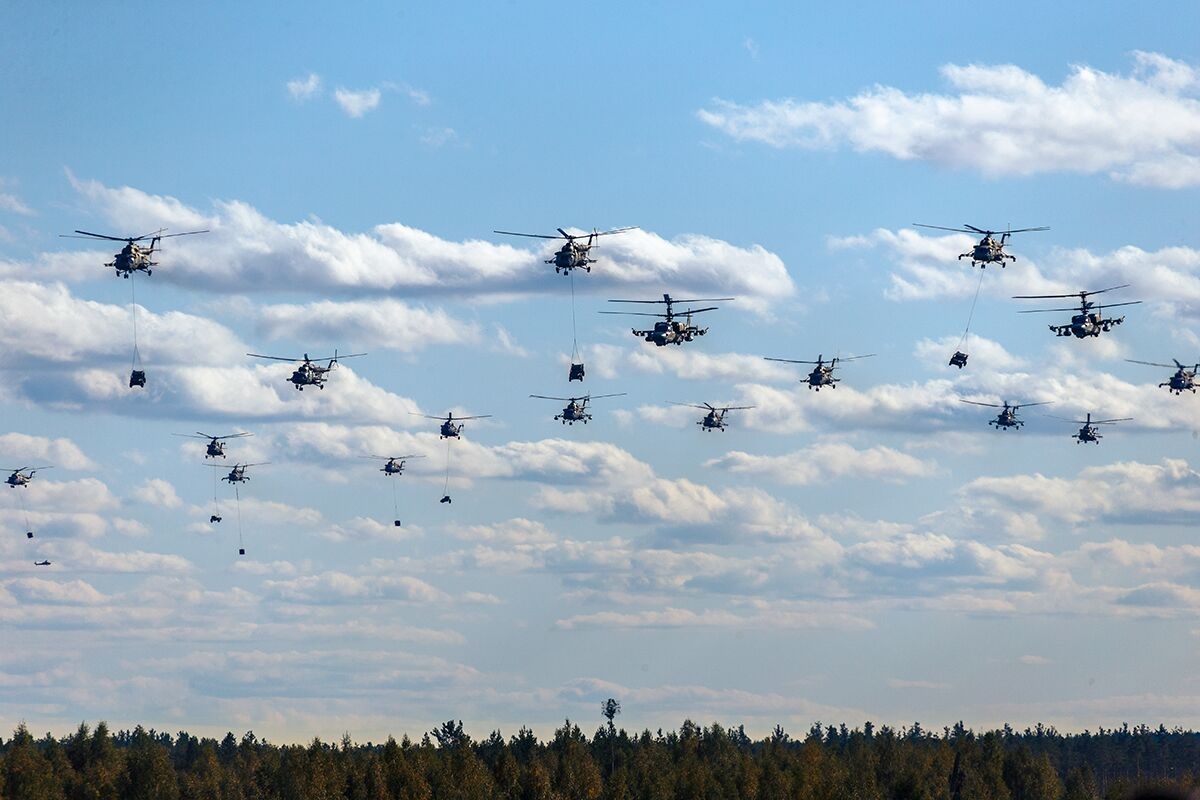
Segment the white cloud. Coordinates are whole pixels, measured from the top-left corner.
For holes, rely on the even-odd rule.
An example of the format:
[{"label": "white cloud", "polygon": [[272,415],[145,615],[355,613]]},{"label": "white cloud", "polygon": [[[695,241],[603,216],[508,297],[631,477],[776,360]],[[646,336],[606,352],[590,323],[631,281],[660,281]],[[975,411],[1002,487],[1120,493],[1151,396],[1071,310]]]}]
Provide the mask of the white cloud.
[{"label": "white cloud", "polygon": [[699,119],[736,139],[761,142],[776,147],[835,148],[844,144],[859,152],[881,152],[901,160],[918,160],[974,169],[990,176],[1049,172],[1102,173],[1122,182],[1166,188],[1200,186],[1200,76],[1193,66],[1153,53],[1135,52],[1135,69],[1131,75],[1111,74],[1085,66],[1075,66],[1060,86],[1047,85],[1042,79],[1014,65],[945,65],[940,72],[955,92],[910,94],[894,87],[877,86],[840,102],[765,101],[751,107],[717,99],[711,108],[698,111]]},{"label": "white cloud", "polygon": [[319,75],[315,73],[309,73],[306,77],[294,79],[287,82],[286,87],[289,94],[294,100],[300,101],[309,99],[319,92],[321,85],[321,79]]},{"label": "white cloud", "polygon": [[69,439],[61,437],[54,439],[14,432],[0,435],[0,451],[8,462],[28,462],[32,465],[46,464],[69,470],[89,470],[95,468],[95,464]]},{"label": "white cloud", "polygon": [[338,87],[333,95],[337,103],[350,118],[360,118],[380,105],[381,95],[380,89],[375,88],[353,91]]},{"label": "white cloud", "polygon": [[258,310],[258,329],[270,338],[331,341],[370,341],[385,349],[412,352],[434,345],[478,343],[481,339],[480,325],[454,318],[444,310],[413,306],[395,299],[381,298],[377,299],[342,302],[323,300],[302,305],[294,304],[266,305]]},{"label": "white cloud", "polygon": [[441,127],[439,128],[428,128],[420,135],[420,142],[425,145],[432,148],[438,148],[455,143],[460,139],[457,133],[453,128],[447,127]]},{"label": "white cloud", "polygon": [[174,487],[170,482],[160,478],[152,478],[147,480],[133,491],[132,496],[141,502],[161,508],[172,509],[182,506],[182,501],[177,494]]},{"label": "white cloud", "polygon": [[[156,197],[128,187],[113,190],[95,181],[73,181],[78,191],[117,227],[156,225],[173,229],[209,228],[211,235],[178,238],[153,279],[222,293],[278,290],[328,293],[453,293],[509,300],[532,294],[561,293],[563,283],[543,261],[553,253],[553,243],[531,250],[479,240],[451,241],[399,223],[378,224],[370,233],[347,233],[317,221],[279,224],[241,201],[216,202],[214,213],[205,215],[171,198]],[[582,292],[660,296],[666,287],[675,295],[734,295],[739,302],[726,304],[721,314],[740,307],[760,311],[793,294],[794,286],[782,259],[758,245],[742,247],[698,234],[684,234],[669,240],[647,231],[637,230],[606,238],[592,253],[600,260],[578,287]]]},{"label": "white cloud", "polygon": [[824,441],[814,443],[806,449],[780,456],[760,456],[740,451],[731,451],[720,457],[706,461],[705,465],[741,474],[762,475],[784,484],[803,485],[844,477],[869,478],[897,481],[930,475],[935,468],[932,464],[888,447],[878,446],[860,449],[844,442]]}]

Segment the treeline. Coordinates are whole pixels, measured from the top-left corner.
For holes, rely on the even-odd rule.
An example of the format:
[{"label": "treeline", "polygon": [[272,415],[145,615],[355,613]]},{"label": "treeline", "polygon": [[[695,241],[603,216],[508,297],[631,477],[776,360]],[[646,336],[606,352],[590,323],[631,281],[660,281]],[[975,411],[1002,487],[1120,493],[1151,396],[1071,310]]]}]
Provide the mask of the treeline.
[{"label": "treeline", "polygon": [[590,737],[569,720],[545,743],[524,727],[508,740],[497,731],[481,742],[470,739],[459,722],[447,722],[418,741],[354,744],[347,734],[339,744],[275,745],[248,733],[238,739],[229,733],[221,740],[137,729],[112,734],[103,722],[91,729],[84,723],[72,736],[34,738],[22,724],[0,747],[0,796],[14,800],[353,800],[601,800],[736,800],[1078,800],[1126,798],[1136,788],[1193,789],[1200,786],[1200,733],[1141,726],[1064,735],[1042,725],[1019,732],[1009,728],[977,734],[961,725],[931,733],[917,724],[907,728],[813,726],[805,736],[793,738],[780,727],[762,740],[752,740],[742,728],[700,727],[686,720],[678,731],[634,734],[604,724]]}]

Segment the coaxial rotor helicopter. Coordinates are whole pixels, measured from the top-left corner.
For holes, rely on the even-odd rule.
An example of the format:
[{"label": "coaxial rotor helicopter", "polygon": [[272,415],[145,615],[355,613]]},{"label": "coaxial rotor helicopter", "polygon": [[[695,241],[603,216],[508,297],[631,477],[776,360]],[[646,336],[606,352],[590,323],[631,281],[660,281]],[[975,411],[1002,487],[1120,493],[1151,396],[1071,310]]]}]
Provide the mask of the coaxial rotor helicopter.
[{"label": "coaxial rotor helicopter", "polygon": [[[303,359],[280,357],[249,353],[247,355],[252,357],[300,364],[288,380],[301,392],[305,386],[316,386],[322,390],[327,379],[327,374],[335,369],[341,359],[366,356],[367,353],[343,355],[339,355],[335,349],[335,355],[328,358],[328,365],[324,367],[315,364],[305,352]],[[323,357],[314,361],[322,361],[327,359]]]},{"label": "coaxial rotor helicopter", "polygon": [[[438,416],[427,415],[414,412],[409,412],[414,415],[441,421],[440,434],[440,439],[461,438],[461,433],[464,427],[463,422],[467,420],[489,418],[493,415],[484,415],[466,416],[455,418],[450,411],[445,418]],[[454,424],[457,420],[458,424]]]},{"label": "coaxial rotor helicopter", "polygon": [[[499,234],[546,239],[565,239],[566,241],[551,259],[547,259],[545,263],[554,264],[556,273],[567,275],[574,269],[582,268],[589,273],[591,263],[596,263],[596,259],[589,258],[590,249],[595,245],[595,240],[601,236],[626,232],[634,229],[638,226],[630,226],[601,232],[595,229],[589,234],[571,235],[561,228],[557,228],[559,235],[545,235],[496,230],[492,232]],[[579,241],[586,237],[586,242]]]},{"label": "coaxial rotor helicopter", "polygon": [[1109,308],[1139,304],[1143,301],[1130,301],[1105,305],[1098,304],[1086,299],[1090,296],[1118,289],[1127,288],[1130,284],[1126,284],[1095,291],[1082,291],[1072,294],[1062,294],[1027,296],[1014,296],[1013,299],[1043,299],[1080,297],[1079,309],[1067,308],[1028,310],[1017,313],[1032,313],[1077,312],[1073,315],[1069,324],[1049,325],[1049,329],[1060,337],[1074,336],[1078,338],[1097,337],[1102,333],[1110,331],[1112,327],[1123,323],[1124,317],[1107,318],[1103,317],[1103,308]]},{"label": "coaxial rotor helicopter", "polygon": [[[208,229],[170,234],[166,234],[165,229],[161,229],[138,237],[119,237],[76,230],[74,235],[59,235],[63,238],[75,238],[124,242],[125,245],[120,252],[114,255],[114,261],[104,266],[114,268],[116,274],[127,279],[132,273],[140,271],[150,277],[153,267],[159,264],[152,259],[160,241],[166,238],[208,233]],[[150,243],[148,247],[138,244],[150,238]]]},{"label": "coaxial rotor helicopter", "polygon": [[632,330],[633,335],[637,336],[660,347],[670,344],[681,345],[707,333],[709,328],[700,328],[693,324],[691,319],[692,315],[717,309],[719,307],[689,308],[682,312],[675,313],[673,305],[703,302],[730,301],[736,298],[710,298],[682,300],[673,298],[668,294],[663,294],[663,300],[609,300],[609,302],[648,304],[666,304],[666,313],[660,314],[645,312],[616,312],[602,311],[597,313],[606,314],[633,315],[658,317],[664,320],[656,323],[651,330]]},{"label": "coaxial rotor helicopter", "polygon": [[23,467],[10,470],[11,474],[7,478],[5,482],[10,488],[25,487],[32,481],[38,471],[54,468],[50,466],[42,466],[33,468]]},{"label": "coaxial rotor helicopter", "polygon": [[[913,224],[918,227],[956,232],[982,234],[983,238],[969,251],[958,256],[959,260],[970,256],[972,265],[984,268],[990,263],[998,263],[1002,268],[1006,266],[1006,260],[1016,261],[1016,257],[1003,252],[1009,237],[1014,233],[1049,230],[1049,227],[1038,227],[1023,229],[1009,229],[1002,231],[985,230],[969,225],[962,228],[954,228],[916,223]],[[997,233],[1001,234],[999,239],[994,238]]]},{"label": "coaxial rotor helicopter", "polygon": [[381,456],[377,455],[361,456],[359,458],[368,458],[374,460],[385,460],[386,462],[383,467],[379,470],[389,477],[403,474],[406,460],[417,458],[424,458],[424,455],[418,455],[411,454],[402,456]]},{"label": "coaxial rotor helicopter", "polygon": [[254,435],[252,433],[244,432],[236,434],[220,436],[215,436],[198,432],[194,434],[173,434],[173,435],[186,438],[209,439],[206,450],[206,458],[226,457],[224,448],[225,444],[225,440],[245,437]]},{"label": "coaxial rotor helicopter", "polygon": [[1103,436],[1099,433],[1098,425],[1114,424],[1125,421],[1131,421],[1133,418],[1119,418],[1099,420],[1093,420],[1089,411],[1083,421],[1057,417],[1053,418],[1083,426],[1071,437],[1077,440],[1077,444],[1086,443],[1098,443]]},{"label": "coaxial rotor helicopter", "polygon": [[960,398],[961,402],[987,407],[1002,409],[996,419],[989,421],[989,425],[993,426],[998,430],[1013,428],[1020,429],[1025,423],[1017,418],[1017,411],[1021,408],[1049,404],[1053,401],[1046,401],[1033,403],[1015,404],[1010,405],[1007,401],[1003,401],[1003,405],[973,401]]},{"label": "coaxial rotor helicopter", "polygon": [[834,388],[842,380],[833,376],[833,371],[838,368],[838,363],[872,357],[876,354],[867,354],[842,358],[834,357],[827,365],[823,360],[823,355],[819,355],[818,361],[795,360],[765,357],[764,360],[786,363],[815,365],[807,377],[806,381],[810,390],[815,389],[819,392],[822,387]]},{"label": "coaxial rotor helicopter", "polygon": [[[246,470],[250,467],[269,464],[271,462],[255,462],[257,463],[235,464],[227,476],[224,477],[220,480],[234,484],[247,482],[250,480],[250,476],[246,474]],[[216,468],[214,463],[209,465]]]},{"label": "coaxial rotor helicopter", "polygon": [[699,405],[669,401],[670,404],[708,411],[702,420],[696,422],[705,433],[714,430],[725,431],[727,426],[724,419],[726,413],[733,410],[746,410],[755,408],[755,406],[743,406],[716,407],[706,402]]},{"label": "coaxial rotor helicopter", "polygon": [[[1166,386],[1171,393],[1180,394],[1185,391],[1197,392],[1195,381],[1200,363],[1189,367],[1175,359],[1171,359],[1178,370],[1165,382],[1158,384],[1159,388]],[[1169,369],[1172,365],[1159,363],[1125,359],[1130,363],[1167,368]]]},{"label": "coaxial rotor helicopter", "polygon": [[577,420],[586,424],[593,418],[591,414],[586,411],[589,401],[604,398],[623,396],[627,393],[620,393],[597,395],[589,395],[567,398],[546,396],[531,394],[530,398],[554,400],[569,403],[560,413],[554,417],[554,421],[560,421],[564,424],[573,425]]}]

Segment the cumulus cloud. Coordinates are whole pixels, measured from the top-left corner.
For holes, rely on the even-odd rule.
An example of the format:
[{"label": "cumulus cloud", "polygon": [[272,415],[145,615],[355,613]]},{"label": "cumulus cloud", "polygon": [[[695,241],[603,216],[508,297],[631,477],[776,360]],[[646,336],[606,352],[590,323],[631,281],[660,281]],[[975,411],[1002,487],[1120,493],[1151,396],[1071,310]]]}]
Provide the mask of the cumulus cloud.
[{"label": "cumulus cloud", "polygon": [[1049,85],[1039,77],[1014,65],[945,65],[940,72],[954,92],[912,94],[894,87],[876,86],[846,100],[829,103],[785,100],[746,105],[718,100],[697,115],[705,123],[738,140],[760,142],[778,148],[832,149],[845,145],[859,152],[880,152],[902,160],[918,160],[977,170],[988,176],[1058,172],[1107,175],[1118,181],[1163,188],[1200,186],[1200,74],[1193,66],[1156,53],[1134,52],[1135,66],[1130,74],[1107,73],[1087,66],[1074,66],[1060,85]]},{"label": "cumulus cloud", "polygon": [[350,90],[338,87],[334,93],[334,99],[346,114],[352,118],[360,118],[380,105],[381,98],[381,91],[376,88],[372,88],[361,90]]},{"label": "cumulus cloud", "polygon": [[160,478],[152,478],[147,480],[133,491],[132,496],[141,502],[166,509],[173,509],[181,506],[182,502],[175,490],[174,486],[170,482]]},{"label": "cumulus cloud", "polygon": [[95,468],[95,464],[69,439],[61,437],[54,439],[14,432],[0,435],[0,451],[8,462],[28,462],[32,465],[48,464],[59,468],[71,470],[89,470]]},{"label": "cumulus cloud", "polygon": [[432,345],[480,343],[482,337],[480,325],[454,318],[444,310],[412,306],[393,298],[340,302],[324,300],[305,304],[281,304],[264,306],[257,311],[257,326],[262,333],[272,339],[282,338],[330,341],[372,341],[379,347],[404,352],[413,352]]},{"label": "cumulus cloud", "polygon": [[[94,181],[73,181],[80,194],[119,227],[157,225],[176,230],[208,227],[212,234],[175,240],[169,257],[153,279],[222,293],[271,290],[390,294],[397,291],[425,294],[456,293],[500,299],[562,291],[562,282],[543,261],[553,253],[553,243],[533,250],[479,240],[451,241],[400,223],[379,224],[369,233],[348,233],[317,221],[280,224],[241,201],[217,201],[211,214],[197,211],[172,198],[153,196],[128,187],[113,189]],[[600,260],[580,290],[606,294],[614,292],[660,296],[666,286],[673,294],[729,294],[740,299],[729,306],[762,309],[791,295],[795,288],[780,257],[758,245],[740,246],[698,234],[684,234],[669,240],[647,231],[635,230],[605,239],[593,253]]]},{"label": "cumulus cloud", "polygon": [[761,456],[739,451],[732,451],[719,458],[707,460],[705,466],[715,467],[739,474],[762,475],[784,484],[805,485],[841,477],[870,478],[897,481],[926,476],[933,472],[933,464],[884,446],[859,449],[845,442],[825,441],[816,443],[803,450],[780,456]]},{"label": "cumulus cloud", "polygon": [[319,75],[315,73],[309,73],[306,77],[291,80],[287,82],[286,87],[289,94],[294,100],[300,101],[309,99],[318,93],[321,87],[321,79]]}]

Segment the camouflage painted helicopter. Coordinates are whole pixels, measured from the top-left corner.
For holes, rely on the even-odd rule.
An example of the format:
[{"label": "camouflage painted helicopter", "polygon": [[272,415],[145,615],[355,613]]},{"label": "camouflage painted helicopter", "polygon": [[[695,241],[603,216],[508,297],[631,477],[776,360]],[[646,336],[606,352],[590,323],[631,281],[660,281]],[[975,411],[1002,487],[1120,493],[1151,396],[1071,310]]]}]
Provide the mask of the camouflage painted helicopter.
[{"label": "camouflage painted helicopter", "polygon": [[823,355],[819,355],[817,361],[794,360],[777,358],[764,357],[764,360],[796,364],[808,364],[815,365],[806,380],[809,390],[814,389],[818,391],[823,387],[835,388],[841,379],[833,376],[833,371],[838,368],[838,363],[872,357],[874,353],[843,358],[835,357],[827,364],[823,361]]},{"label": "camouflage painted helicopter", "polygon": [[[734,300],[736,298],[712,298],[681,300],[672,298],[669,294],[663,294],[663,300],[609,300],[609,302],[648,304],[666,304],[666,313],[660,314],[645,312],[597,312],[603,314],[650,316],[664,319],[654,324],[653,330],[632,330],[633,335],[637,336],[660,347],[670,344],[681,345],[707,333],[709,328],[700,328],[692,324],[691,315],[718,309],[718,307],[690,308],[677,314],[672,307],[677,304]],[[683,317],[682,323],[678,318]]]},{"label": "camouflage painted helicopter", "polygon": [[554,416],[554,420],[567,424],[573,425],[575,421],[580,421],[585,424],[592,419],[592,415],[586,411],[588,402],[596,399],[623,396],[627,393],[616,393],[600,395],[588,395],[568,398],[537,395],[531,394],[530,398],[544,399],[567,402],[568,404],[559,415]]},{"label": "camouflage painted helicopter", "polygon": [[[152,267],[159,265],[152,260],[160,241],[166,238],[207,233],[209,230],[201,230],[171,234],[165,234],[165,229],[158,230],[138,237],[118,237],[77,230],[73,233],[80,235],[59,235],[63,238],[76,238],[125,242],[125,245],[120,252],[114,255],[114,261],[104,265],[115,269],[116,274],[125,278],[138,271],[145,272],[147,276],[152,275]],[[148,247],[138,244],[150,238],[150,243]]]},{"label": "camouflage painted helicopter", "polygon": [[[1172,359],[1177,370],[1166,382],[1158,384],[1159,387],[1167,387],[1171,393],[1180,394],[1185,391],[1197,392],[1195,381],[1200,363],[1189,367],[1181,363],[1177,359]],[[1153,362],[1149,362],[1125,359],[1130,363],[1167,368],[1169,369],[1171,365]]]},{"label": "camouflage painted helicopter", "polygon": [[[453,417],[453,413],[449,412],[445,418],[438,416],[426,415],[415,412],[409,412],[414,415],[441,421],[440,434],[440,439],[455,438],[461,438],[461,433],[464,427],[463,422],[467,420],[489,418],[493,415],[486,415],[466,416],[457,418]],[[458,422],[457,426],[455,423],[456,419]]]},{"label": "camouflage painted helicopter", "polygon": [[360,456],[360,458],[368,458],[374,460],[385,460],[386,462],[383,467],[379,470],[389,477],[403,474],[406,460],[417,458],[424,458],[424,455],[418,455],[410,454],[402,456],[380,456],[376,455],[364,456]]},{"label": "camouflage painted helicopter", "polygon": [[1017,418],[1017,411],[1021,408],[1049,404],[1053,401],[1009,405],[1008,401],[1003,401],[1003,405],[973,401],[960,398],[961,402],[987,407],[1002,409],[996,419],[989,421],[989,425],[994,426],[998,430],[1013,428],[1020,429],[1025,423]]},{"label": "camouflage painted helicopter", "polygon": [[6,483],[10,488],[23,487],[27,487],[38,471],[52,468],[51,465],[31,468],[27,467],[23,467],[11,470],[11,474],[6,478]]},{"label": "camouflage painted helicopter", "polygon": [[214,436],[200,432],[193,434],[172,434],[174,435],[186,438],[196,438],[209,440],[206,449],[206,458],[227,457],[224,450],[225,440],[229,439],[245,437],[254,435],[252,433],[244,432],[236,434],[221,436]]},{"label": "camouflage painted helicopter", "polygon": [[[246,470],[250,467],[269,464],[271,462],[256,462],[258,463],[239,464],[235,464],[229,474],[221,479],[231,484],[247,482],[250,480],[250,476],[246,474]],[[213,464],[209,466],[217,467],[217,465]]]},{"label": "camouflage painted helicopter", "polygon": [[[1012,234],[1020,232],[1043,231],[1049,230],[1048,226],[1023,229],[1010,229],[1003,231],[994,231],[981,229],[967,224],[962,228],[954,228],[914,223],[918,227],[956,232],[982,234],[983,238],[969,251],[958,256],[959,260],[970,256],[972,265],[984,268],[990,263],[998,263],[1003,268],[1007,259],[1015,261],[1016,257],[1003,252],[1008,239]],[[994,237],[998,232],[1001,236],[998,240]]]},{"label": "camouflage painted helicopter", "polygon": [[1073,294],[1041,295],[1033,296],[1014,296],[1014,299],[1043,299],[1080,297],[1080,305],[1078,309],[1066,308],[1031,310],[1023,311],[1017,313],[1032,313],[1077,312],[1073,315],[1069,324],[1049,325],[1049,329],[1060,337],[1074,336],[1078,338],[1097,337],[1102,333],[1110,331],[1112,327],[1123,323],[1125,317],[1105,318],[1102,313],[1104,308],[1108,308],[1138,304],[1143,301],[1132,301],[1110,304],[1106,306],[1091,302],[1087,298],[1092,295],[1128,287],[1129,283],[1095,291],[1083,291]]},{"label": "camouflage painted helicopter", "polygon": [[703,419],[694,423],[700,426],[703,432],[708,432],[715,429],[724,432],[727,426],[724,421],[724,417],[727,412],[734,410],[746,410],[755,408],[755,406],[746,406],[716,407],[705,402],[699,405],[669,401],[670,404],[708,411]]},{"label": "camouflage painted helicopter", "polygon": [[[637,225],[600,232],[595,229],[589,234],[571,235],[561,228],[557,228],[559,235],[544,235],[495,230],[498,234],[547,239],[565,239],[563,246],[555,253],[553,258],[544,262],[548,264],[554,264],[556,272],[565,275],[575,268],[581,268],[590,273],[590,264],[597,262],[589,256],[590,249],[595,245],[595,240],[601,236],[626,232],[635,229]],[[586,243],[579,241],[586,236]]]},{"label": "camouflage painted helicopter", "polygon": [[1054,418],[1083,426],[1072,437],[1079,443],[1098,443],[1103,436],[1099,433],[1098,425],[1113,424],[1125,421],[1131,421],[1133,418],[1120,418],[1100,420],[1093,420],[1089,411],[1084,421],[1072,420],[1060,417]]},{"label": "camouflage painted helicopter", "polygon": [[[328,358],[328,365],[324,367],[314,364],[306,352],[302,359],[279,357],[249,353],[248,356],[264,359],[282,361],[300,364],[288,380],[301,392],[305,386],[316,386],[322,390],[327,378],[327,374],[336,368],[340,359],[366,356],[366,353],[359,354],[339,355],[335,349],[335,356]],[[327,359],[323,357],[315,360],[320,361]]]}]

